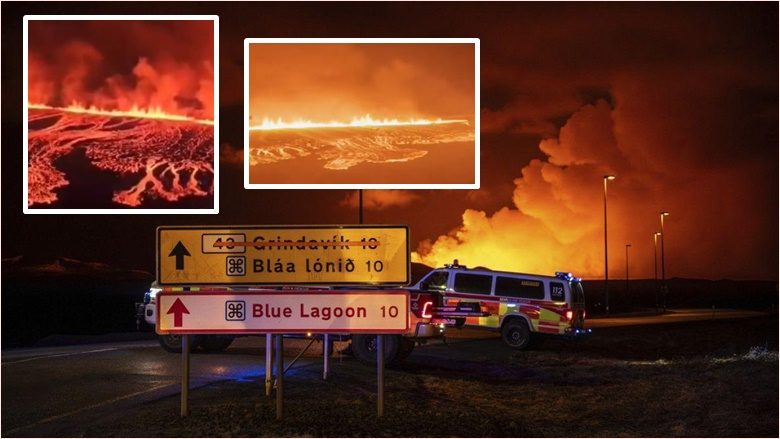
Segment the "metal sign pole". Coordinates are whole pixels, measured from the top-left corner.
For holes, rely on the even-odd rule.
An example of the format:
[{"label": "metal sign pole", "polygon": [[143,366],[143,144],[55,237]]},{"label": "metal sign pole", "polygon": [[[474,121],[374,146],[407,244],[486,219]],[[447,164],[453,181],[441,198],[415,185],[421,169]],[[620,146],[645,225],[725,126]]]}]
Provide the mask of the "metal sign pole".
[{"label": "metal sign pole", "polygon": [[272,359],[273,353],[272,338],[272,334],[268,333],[270,334],[266,334],[265,362],[265,394],[267,397],[271,397],[272,387]]},{"label": "metal sign pole", "polygon": [[276,420],[282,420],[283,416],[283,378],[284,374],[283,345],[283,334],[278,334],[276,341],[276,377],[277,381],[276,398]]},{"label": "metal sign pole", "polygon": [[323,341],[323,380],[328,380],[329,369],[330,345],[329,334],[324,334]]},{"label": "metal sign pole", "polygon": [[180,416],[185,418],[188,414],[189,378],[190,378],[190,335],[182,335],[182,345],[181,349],[182,353],[182,371],[181,394],[181,405]]},{"label": "metal sign pole", "polygon": [[377,364],[377,378],[378,382],[377,405],[377,417],[383,417],[384,411],[384,347],[384,335],[380,334],[376,338]]}]

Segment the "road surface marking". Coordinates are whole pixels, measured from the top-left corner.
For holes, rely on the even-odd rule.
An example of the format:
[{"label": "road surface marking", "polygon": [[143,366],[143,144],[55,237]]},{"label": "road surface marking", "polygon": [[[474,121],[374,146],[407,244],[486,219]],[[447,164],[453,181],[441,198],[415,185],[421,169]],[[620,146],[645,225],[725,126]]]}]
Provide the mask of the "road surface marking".
[{"label": "road surface marking", "polygon": [[20,427],[4,432],[7,435],[13,434],[17,432],[59,419],[71,416],[86,410],[94,409],[143,394],[155,391],[159,389],[177,384],[176,382],[166,382],[168,383],[158,385],[150,388],[97,403],[77,409],[72,411],[57,415],[52,416],[28,425]]},{"label": "road surface marking", "polygon": [[100,349],[67,353],[38,356],[27,358],[20,360],[5,362],[2,363],[2,365],[16,364],[21,363],[42,359],[58,357],[78,355],[85,354],[102,352],[113,351],[118,350],[118,348],[106,348],[104,349]]}]

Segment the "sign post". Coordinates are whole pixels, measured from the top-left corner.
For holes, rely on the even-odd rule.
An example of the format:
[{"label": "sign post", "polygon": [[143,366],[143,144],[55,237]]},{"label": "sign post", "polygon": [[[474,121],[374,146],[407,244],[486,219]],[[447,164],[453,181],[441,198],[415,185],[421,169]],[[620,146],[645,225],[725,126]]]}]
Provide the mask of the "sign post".
[{"label": "sign post", "polygon": [[267,397],[271,396],[272,386],[272,357],[273,353],[272,338],[272,334],[266,332],[265,366],[265,394]]},{"label": "sign post", "polygon": [[261,227],[237,226],[199,227],[166,226],[157,228],[157,278],[160,285],[231,285],[407,285],[410,280],[410,266],[408,232],[408,226],[352,226]]},{"label": "sign post", "polygon": [[330,345],[329,334],[325,333],[323,337],[323,380],[328,380],[329,367]]},{"label": "sign post", "polygon": [[[334,226],[165,226],[157,228],[157,282],[163,286],[254,285],[405,285],[410,282],[409,231],[406,225],[364,225]],[[157,334],[182,334],[182,377],[181,416],[188,414],[190,334],[221,334],[266,333],[265,394],[270,397],[272,382],[272,334],[276,334],[277,420],[283,417],[283,334],[314,333],[324,334],[323,380],[329,378],[329,333],[360,333],[377,334],[378,416],[382,417],[384,409],[384,334],[403,334],[409,330],[409,293],[397,290],[355,291],[294,291],[238,292],[215,290],[183,293],[163,292],[157,295]]]},{"label": "sign post", "polygon": [[182,372],[181,395],[181,405],[180,416],[184,417],[188,416],[188,403],[190,376],[190,336],[185,334],[182,338]]},{"label": "sign post", "polygon": [[[342,291],[325,291],[315,292],[307,290],[233,292],[222,289],[210,291],[184,292],[163,291],[156,296],[157,318],[156,330],[158,334],[182,334],[182,375],[181,416],[187,416],[190,367],[190,334],[231,334],[254,333],[276,334],[276,344],[277,419],[283,419],[283,385],[284,365],[283,334],[322,333],[361,333],[376,334],[378,391],[377,414],[382,418],[384,410],[384,334],[403,334],[409,331],[409,292],[400,290]],[[266,366],[271,361],[271,349],[266,348]],[[271,372],[266,369],[266,383],[268,387]],[[327,377],[327,359],[324,372]],[[326,343],[325,350],[326,358],[328,349]]]},{"label": "sign post", "polygon": [[276,374],[277,380],[276,403],[276,420],[282,420],[283,416],[283,387],[284,367],[283,334],[278,334],[276,337]]},{"label": "sign post", "polygon": [[384,360],[385,362],[384,353],[384,337],[381,333],[376,336],[377,366],[377,416],[381,418],[384,413]]}]

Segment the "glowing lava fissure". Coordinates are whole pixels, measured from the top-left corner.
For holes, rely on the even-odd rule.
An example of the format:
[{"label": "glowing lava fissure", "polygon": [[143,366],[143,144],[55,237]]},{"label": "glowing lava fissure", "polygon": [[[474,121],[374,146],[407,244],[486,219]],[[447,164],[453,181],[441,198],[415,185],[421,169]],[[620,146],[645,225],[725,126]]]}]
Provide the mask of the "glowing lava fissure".
[{"label": "glowing lava fissure", "polygon": [[161,107],[147,108],[143,108],[133,105],[129,110],[107,109],[91,106],[87,107],[78,103],[74,103],[66,107],[56,107],[43,104],[28,103],[28,108],[34,110],[53,110],[71,113],[93,115],[98,116],[121,117],[164,120],[170,121],[191,122],[206,125],[214,125],[213,120],[204,119],[200,119],[184,115],[168,113],[164,111]]},{"label": "glowing lava fissure", "polygon": [[286,122],[280,118],[274,120],[265,117],[259,125],[250,125],[249,131],[263,131],[293,129],[347,128],[368,127],[420,126],[448,124],[458,123],[468,125],[469,121],[465,119],[436,119],[412,118],[404,120],[396,119],[374,119],[369,114],[353,118],[348,122],[331,121],[329,122],[315,122],[310,120],[298,119],[291,122]]},{"label": "glowing lava fissure", "polygon": [[157,199],[174,202],[188,196],[205,197],[213,194],[214,127],[197,121],[154,117],[134,117],[115,114],[97,114],[52,108],[29,108],[28,115],[28,205],[54,203],[59,199],[55,191],[69,185],[67,170],[56,169],[57,160],[81,148],[93,166],[123,176],[122,181],[138,181],[129,187],[117,188],[113,191],[112,202],[131,207],[140,207],[147,201]]}]

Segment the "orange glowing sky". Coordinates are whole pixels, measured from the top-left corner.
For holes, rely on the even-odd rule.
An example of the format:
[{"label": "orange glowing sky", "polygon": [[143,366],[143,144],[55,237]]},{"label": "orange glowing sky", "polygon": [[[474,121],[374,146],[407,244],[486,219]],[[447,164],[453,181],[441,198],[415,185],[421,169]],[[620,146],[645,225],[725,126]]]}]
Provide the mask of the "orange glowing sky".
[{"label": "orange glowing sky", "polygon": [[[609,261],[613,280],[624,276],[625,244],[631,243],[631,277],[653,278],[653,233],[660,228],[658,211],[669,210],[665,264],[668,277],[723,279],[778,279],[778,6],[773,2],[666,3],[610,2],[599,3],[457,2],[345,3],[336,8],[326,3],[214,4],[213,11],[220,15],[220,217],[180,219],[195,223],[226,224],[350,224],[358,222],[355,191],[323,190],[245,190],[243,186],[243,41],[248,35],[262,37],[458,36],[480,38],[480,190],[365,191],[365,223],[410,225],[411,247],[423,261],[437,265],[457,257],[464,264],[546,273],[566,269],[590,279],[603,279],[602,176],[612,172],[619,177],[609,185]],[[266,55],[252,49],[252,66],[263,67],[261,81],[253,81],[251,111],[255,119],[346,121],[368,114],[375,118],[459,118],[472,114],[471,79],[458,76],[454,63],[473,67],[473,60],[434,54],[399,54],[395,62],[359,50],[318,46],[304,55],[268,45]],[[76,216],[56,225],[62,230],[56,247],[42,231],[56,218],[31,218],[4,208],[5,231],[4,256],[34,253],[108,262],[153,270],[154,264],[147,247],[129,244],[148,241],[149,231],[172,219],[150,216],[106,222],[103,218]],[[11,206],[21,204],[20,151],[12,147],[3,150],[3,179]],[[191,32],[188,38],[158,44],[160,33],[147,33],[145,47],[174,45],[187,59],[198,59],[209,38]],[[7,101],[21,103],[21,65],[8,50],[3,65],[9,68]],[[18,25],[18,33],[9,32],[9,44],[20,46],[23,3],[3,4],[4,20]],[[136,42],[109,35],[108,47],[136,46]],[[120,236],[127,251],[116,252],[102,243]],[[341,78],[338,65],[359,67],[353,77]],[[4,111],[3,123],[16,124],[22,117]],[[131,2],[121,8],[147,14]],[[15,130],[8,129],[7,144],[13,147]],[[57,59],[55,52],[42,53],[41,60]],[[122,51],[104,51],[108,60]]]},{"label": "orange glowing sky", "polygon": [[28,71],[28,101],[33,104],[61,107],[97,108],[103,111],[167,114],[201,120],[213,120],[214,98],[213,22],[207,21],[148,21],[122,20],[118,21],[96,20],[74,21],[34,20],[29,22]]},{"label": "orange glowing sky", "polygon": [[267,44],[253,43],[249,50],[250,76],[250,126],[266,119],[291,121],[300,119],[318,122],[346,121],[369,114],[376,119],[429,119],[474,118],[474,46],[470,44]]}]

